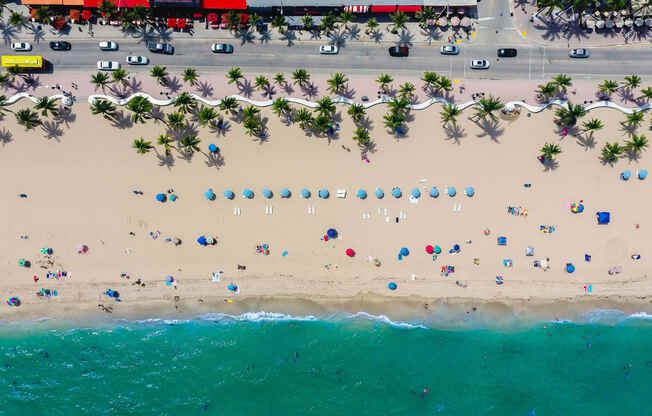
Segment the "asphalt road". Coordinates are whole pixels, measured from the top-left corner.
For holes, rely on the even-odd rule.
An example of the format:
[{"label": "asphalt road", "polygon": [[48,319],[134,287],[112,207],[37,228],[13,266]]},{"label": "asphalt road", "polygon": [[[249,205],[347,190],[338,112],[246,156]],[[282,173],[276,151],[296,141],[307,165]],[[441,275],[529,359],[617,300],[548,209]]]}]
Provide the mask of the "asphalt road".
[{"label": "asphalt road", "polygon": [[[119,51],[103,52],[98,49],[96,41],[75,41],[70,52],[55,52],[50,50],[46,41],[34,46],[33,54],[40,54],[53,64],[55,73],[61,71],[96,71],[96,60],[115,60],[126,66],[125,57],[131,54],[149,56],[151,65],[143,67],[129,66],[129,72],[148,71],[152,65],[163,65],[174,71],[190,66],[204,71],[209,67],[223,70],[237,65],[245,71],[260,72],[291,71],[298,68],[305,68],[315,73],[331,73],[337,71],[349,74],[369,74],[376,75],[381,72],[406,75],[419,74],[427,70],[447,74],[452,78],[521,79],[543,80],[559,73],[566,73],[577,79],[589,79],[620,78],[625,74],[652,75],[652,48],[631,46],[624,48],[592,48],[590,59],[570,59],[566,49],[518,46],[518,57],[497,59],[495,47],[489,46],[462,44],[460,56],[443,56],[439,54],[439,45],[411,47],[409,58],[395,58],[388,55],[387,47],[371,44],[350,44],[343,47],[338,55],[319,55],[317,44],[296,44],[290,47],[284,44],[274,42],[263,45],[248,43],[244,45],[235,44],[235,53],[231,55],[213,54],[210,50],[210,41],[197,39],[175,41],[176,53],[172,56],[151,54],[140,41],[119,40]],[[492,63],[489,70],[469,70],[470,59],[487,58]],[[2,54],[12,53],[4,44],[0,50]]]}]

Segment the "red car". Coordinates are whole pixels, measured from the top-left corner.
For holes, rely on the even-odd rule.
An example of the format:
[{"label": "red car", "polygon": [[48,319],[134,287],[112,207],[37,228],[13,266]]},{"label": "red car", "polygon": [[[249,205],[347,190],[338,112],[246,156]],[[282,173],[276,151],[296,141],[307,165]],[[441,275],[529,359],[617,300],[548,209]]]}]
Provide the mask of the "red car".
[{"label": "red car", "polygon": [[389,48],[389,52],[390,56],[397,57],[405,57],[409,56],[409,48],[406,46],[394,46]]}]

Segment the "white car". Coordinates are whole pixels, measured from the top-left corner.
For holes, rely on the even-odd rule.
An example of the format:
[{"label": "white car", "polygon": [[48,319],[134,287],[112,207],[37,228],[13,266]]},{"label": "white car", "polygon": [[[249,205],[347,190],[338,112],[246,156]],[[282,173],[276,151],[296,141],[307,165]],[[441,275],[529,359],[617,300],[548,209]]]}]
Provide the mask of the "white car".
[{"label": "white car", "polygon": [[442,45],[440,49],[440,53],[443,55],[458,55],[460,50],[458,46],[454,45]]},{"label": "white car", "polygon": [[100,50],[105,51],[113,51],[118,50],[118,45],[116,42],[112,41],[101,41],[98,46]]},{"label": "white car", "polygon": [[30,43],[26,42],[13,42],[15,43],[11,43],[11,49],[15,51],[30,51],[32,50],[32,46]]},{"label": "white car", "polygon": [[569,57],[574,58],[587,58],[591,55],[590,54],[588,49],[579,48],[581,49],[573,49],[569,51]]},{"label": "white car", "polygon": [[478,60],[472,60],[470,65],[471,69],[487,69],[490,67],[490,63],[488,60],[484,59],[480,59]]},{"label": "white car", "polygon": [[149,58],[144,56],[131,56],[131,55],[126,57],[126,60],[127,64],[132,65],[147,65],[149,62]]},{"label": "white car", "polygon": [[98,70],[107,71],[112,71],[120,69],[120,63],[116,61],[98,61],[97,64],[97,68]]},{"label": "white car", "polygon": [[320,54],[338,54],[340,48],[336,45],[321,45],[320,48]]}]

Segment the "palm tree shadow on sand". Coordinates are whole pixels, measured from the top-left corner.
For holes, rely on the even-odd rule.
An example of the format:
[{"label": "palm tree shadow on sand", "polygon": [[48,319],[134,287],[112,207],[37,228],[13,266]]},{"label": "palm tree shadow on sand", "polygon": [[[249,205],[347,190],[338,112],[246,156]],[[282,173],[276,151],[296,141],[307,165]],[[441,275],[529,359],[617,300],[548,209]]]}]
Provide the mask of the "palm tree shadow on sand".
[{"label": "palm tree shadow on sand", "polygon": [[116,113],[112,122],[112,126],[119,129],[125,129],[133,127],[133,122],[129,114],[126,114],[122,109]]},{"label": "palm tree shadow on sand", "polygon": [[54,139],[58,142],[60,142],[60,138],[63,136],[64,132],[59,123],[52,121],[46,120],[41,123],[41,129],[43,133],[45,138],[50,139]]},{"label": "palm tree shadow on sand", "polygon": [[70,123],[74,122],[76,119],[76,114],[72,112],[71,108],[63,105],[59,105],[58,110],[58,114],[55,119],[58,123],[62,123],[68,128],[70,127]]},{"label": "palm tree shadow on sand", "polygon": [[214,88],[209,82],[205,81],[201,82],[198,82],[196,86],[197,92],[203,97],[208,98],[213,97],[214,93]]},{"label": "palm tree shadow on sand", "polygon": [[214,154],[208,154],[205,163],[207,167],[214,167],[219,170],[219,169],[225,165],[225,160],[221,153],[218,153]]},{"label": "palm tree shadow on sand", "polygon": [[504,128],[500,125],[500,121],[497,119],[486,118],[475,122],[475,124],[483,130],[483,133],[478,134],[477,137],[489,137],[493,141],[497,143],[501,143],[498,139],[504,132]]},{"label": "palm tree shadow on sand", "polygon": [[578,135],[580,136],[576,136],[576,143],[584,148],[585,152],[595,148],[595,147],[597,143],[593,135]]},{"label": "palm tree shadow on sand", "polygon": [[466,137],[465,129],[456,123],[446,123],[444,126],[444,131],[446,134],[446,140],[449,140],[456,144],[460,145],[462,138]]},{"label": "palm tree shadow on sand", "polygon": [[175,160],[174,156],[170,153],[169,152],[159,153],[157,152],[158,165],[170,169],[175,166]]},{"label": "palm tree shadow on sand", "polygon": [[176,76],[172,76],[174,77],[168,78],[166,80],[165,85],[168,90],[172,93],[177,93],[181,88],[181,83],[180,79]]},{"label": "palm tree shadow on sand", "polygon": [[240,83],[239,83],[237,87],[240,94],[245,97],[250,98],[252,95],[255,89],[250,80],[245,79],[245,80]]},{"label": "palm tree shadow on sand", "polygon": [[543,165],[544,171],[551,171],[557,169],[559,166],[559,162],[555,159],[544,160]]},{"label": "palm tree shadow on sand", "polygon": [[3,128],[0,132],[0,143],[4,146],[12,141],[13,141],[13,136],[11,132],[5,128]]}]

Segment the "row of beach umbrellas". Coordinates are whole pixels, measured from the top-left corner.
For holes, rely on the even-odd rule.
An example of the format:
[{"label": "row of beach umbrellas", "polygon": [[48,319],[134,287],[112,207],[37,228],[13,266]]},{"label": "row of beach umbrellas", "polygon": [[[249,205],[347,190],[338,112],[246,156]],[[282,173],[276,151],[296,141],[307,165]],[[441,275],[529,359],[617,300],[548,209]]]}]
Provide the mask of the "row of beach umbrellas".
[{"label": "row of beach umbrellas", "polygon": [[[255,195],[251,189],[245,188],[242,193],[242,197],[246,199],[253,199]],[[216,200],[216,194],[210,187],[204,194],[207,200]],[[281,198],[291,198],[292,192],[287,188],[282,188],[279,194]],[[330,194],[327,189],[320,189],[317,194],[318,198],[325,199],[329,198]],[[261,193],[264,198],[268,199],[273,198],[274,194],[269,188],[264,188]],[[394,187],[390,194],[395,198],[401,198],[403,194],[399,187]],[[413,188],[409,194],[411,198],[419,198],[423,195],[418,188]],[[455,187],[450,186],[445,189],[445,193],[451,197],[453,197],[458,193]],[[429,196],[436,199],[440,194],[438,187],[432,187],[429,191]],[[360,199],[366,199],[368,195],[367,191],[363,189],[357,189],[356,196]],[[232,190],[228,189],[222,194],[225,198],[230,200],[235,198],[235,194]],[[474,196],[475,192],[474,187],[470,186],[464,189],[464,194],[469,197]],[[312,194],[310,190],[304,188],[300,191],[300,195],[306,199],[310,198]],[[382,188],[377,188],[375,191],[376,198],[381,199],[386,195]]]}]

